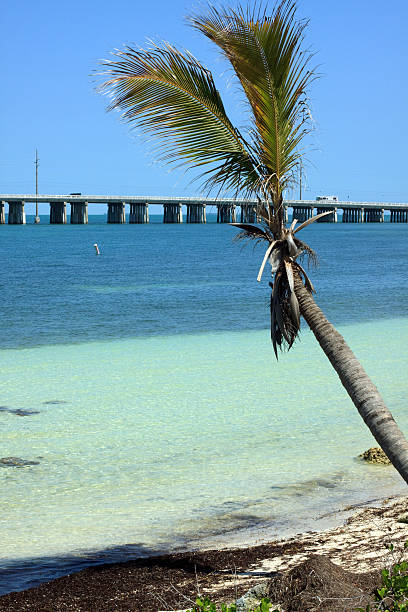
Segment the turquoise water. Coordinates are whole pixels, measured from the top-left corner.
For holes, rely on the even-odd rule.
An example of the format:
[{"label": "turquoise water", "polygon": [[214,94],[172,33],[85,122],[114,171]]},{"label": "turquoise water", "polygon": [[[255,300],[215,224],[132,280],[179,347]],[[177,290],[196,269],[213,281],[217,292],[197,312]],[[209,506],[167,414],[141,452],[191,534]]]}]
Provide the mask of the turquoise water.
[{"label": "turquoise water", "polygon": [[[148,226],[109,226],[96,217],[88,226],[0,227],[1,278],[3,322],[0,344],[2,457],[16,457],[33,464],[2,467],[0,586],[4,593],[89,564],[170,549],[247,542],[271,538],[318,527],[348,505],[405,491],[405,485],[392,468],[366,466],[355,457],[374,442],[309,330],[305,329],[295,348],[276,363],[269,340],[267,274],[260,285],[255,280],[263,252],[232,243],[233,228],[214,224],[173,226],[152,223]],[[317,300],[345,337],[376,383],[402,429],[408,433],[407,407],[408,275],[406,271],[408,227],[393,224],[356,226],[337,224],[312,227],[302,235],[320,254],[320,267],[310,272],[318,291]],[[92,245],[97,241],[103,254],[96,258]]]}]

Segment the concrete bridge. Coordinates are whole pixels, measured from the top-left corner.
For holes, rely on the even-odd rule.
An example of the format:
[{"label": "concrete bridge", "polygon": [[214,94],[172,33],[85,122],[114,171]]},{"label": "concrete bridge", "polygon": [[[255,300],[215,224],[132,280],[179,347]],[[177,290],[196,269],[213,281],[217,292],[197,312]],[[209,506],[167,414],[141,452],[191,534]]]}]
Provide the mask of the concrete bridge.
[{"label": "concrete bridge", "polygon": [[[208,206],[217,210],[217,223],[244,222],[249,223],[256,222],[256,201],[249,199],[224,199],[177,197],[172,198],[137,196],[107,196],[72,194],[68,195],[0,194],[0,224],[6,224],[6,208],[8,204],[8,224],[26,224],[26,217],[24,207],[27,202],[49,203],[50,209],[50,224],[66,224],[68,220],[67,206],[70,206],[69,223],[74,224],[88,224],[88,204],[99,204],[107,206],[107,223],[126,224],[126,206],[129,210],[128,221],[132,224],[149,223],[149,205],[161,205],[163,209],[163,223],[183,223],[182,207],[186,208],[186,223],[206,223],[206,210]],[[361,223],[384,222],[385,211],[390,212],[390,223],[408,223],[408,203],[318,201],[312,200],[284,200],[285,220],[288,221],[288,209],[293,208],[293,217],[303,222],[315,214],[328,211],[333,213],[321,219],[320,222],[338,222],[338,210],[342,210],[342,223]]]}]

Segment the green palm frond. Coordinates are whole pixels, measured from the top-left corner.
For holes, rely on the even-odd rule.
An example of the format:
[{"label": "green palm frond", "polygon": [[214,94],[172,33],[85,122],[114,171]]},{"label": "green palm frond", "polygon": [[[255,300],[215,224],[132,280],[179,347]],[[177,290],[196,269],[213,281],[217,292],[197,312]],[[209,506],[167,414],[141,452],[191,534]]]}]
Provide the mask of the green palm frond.
[{"label": "green palm frond", "polygon": [[308,291],[313,292],[313,287],[304,270],[296,260],[304,255],[313,259],[313,251],[294,235],[319,217],[314,217],[297,227],[285,228],[283,213],[283,191],[291,181],[301,156],[300,145],[309,128],[306,91],[315,74],[308,68],[311,54],[302,50],[303,34],[307,22],[296,20],[296,0],[282,0],[270,15],[258,6],[218,9],[209,4],[206,15],[191,17],[191,24],[217,45],[231,64],[246,97],[250,120],[249,135],[245,138],[229,119],[211,73],[190,52],[178,50],[166,42],[160,46],[153,44],[147,49],[134,49],[130,47],[114,53],[115,60],[103,62],[105,80],[99,89],[113,99],[108,110],[119,109],[125,122],[157,138],[159,159],[201,169],[200,178],[208,189],[216,188],[242,195],[255,195],[258,203],[256,213],[258,225],[242,223],[234,225],[240,229],[236,239],[248,238],[255,244],[261,242],[267,245],[258,275],[260,282],[266,263],[270,263],[273,277],[271,303],[271,337],[276,356],[278,347],[292,346],[300,329],[300,311],[294,287],[294,273],[302,279]]},{"label": "green palm frond", "polygon": [[295,20],[296,4],[291,0],[284,0],[276,8],[271,17],[257,8],[220,9],[210,6],[205,16],[192,16],[191,21],[194,26],[220,47],[231,64],[249,102],[252,111],[256,152],[261,164],[261,172],[268,191],[274,193],[274,199],[278,199],[282,191],[291,179],[300,155],[298,147],[303,137],[309,131],[305,92],[315,74],[307,68],[311,55],[302,51],[301,46],[306,23]]},{"label": "green palm frond", "polygon": [[109,78],[101,85],[101,91],[113,98],[108,110],[117,109],[124,111],[122,115],[123,120],[158,138],[158,158],[167,162],[178,161],[191,167],[212,166],[203,174],[208,186],[218,185],[237,191],[251,192],[259,174],[257,170],[258,163],[249,152],[249,147],[237,129],[231,124],[211,74],[193,55],[186,51],[182,53],[169,44],[165,43],[160,47],[154,44],[147,50],[130,48],[114,53],[117,59],[101,63],[106,69],[102,74]]}]

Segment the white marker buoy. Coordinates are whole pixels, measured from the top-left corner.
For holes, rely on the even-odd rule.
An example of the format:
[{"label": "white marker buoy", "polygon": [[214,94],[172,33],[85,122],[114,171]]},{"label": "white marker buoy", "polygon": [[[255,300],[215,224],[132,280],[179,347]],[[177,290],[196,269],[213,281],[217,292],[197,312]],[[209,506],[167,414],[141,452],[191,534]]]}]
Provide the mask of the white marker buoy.
[{"label": "white marker buoy", "polygon": [[96,242],[94,245],[93,245],[95,249],[96,255],[100,255],[100,251],[98,246]]}]

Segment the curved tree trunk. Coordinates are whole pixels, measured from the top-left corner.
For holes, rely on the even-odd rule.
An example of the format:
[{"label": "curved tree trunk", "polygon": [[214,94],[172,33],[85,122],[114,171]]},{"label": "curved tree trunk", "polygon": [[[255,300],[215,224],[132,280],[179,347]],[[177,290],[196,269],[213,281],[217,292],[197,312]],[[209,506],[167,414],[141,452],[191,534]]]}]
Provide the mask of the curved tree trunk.
[{"label": "curved tree trunk", "polygon": [[308,324],[339,377],[348,394],[375,438],[403,479],[408,483],[408,443],[385,404],[379,392],[343,338],[336,330],[316,304],[312,296],[304,286],[299,276],[295,273],[295,292],[298,299],[301,313]]}]

